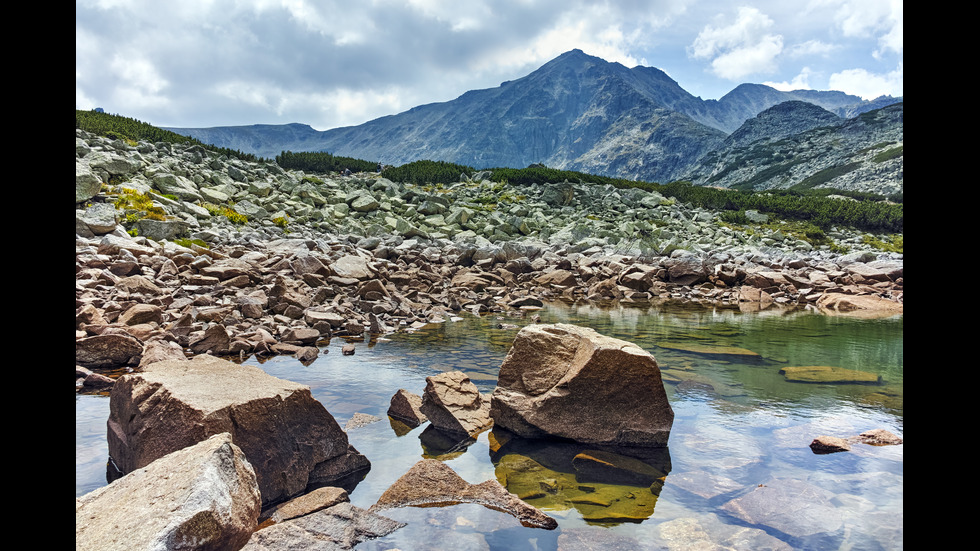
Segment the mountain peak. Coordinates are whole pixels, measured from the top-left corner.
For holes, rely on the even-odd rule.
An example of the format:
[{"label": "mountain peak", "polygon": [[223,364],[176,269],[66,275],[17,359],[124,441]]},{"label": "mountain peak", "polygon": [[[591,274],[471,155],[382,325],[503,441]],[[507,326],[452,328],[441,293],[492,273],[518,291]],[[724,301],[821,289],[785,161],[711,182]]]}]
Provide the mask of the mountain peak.
[{"label": "mountain peak", "polygon": [[[791,100],[807,101],[842,116],[841,106],[862,107],[861,99],[838,92],[797,91],[783,92],[762,84],[742,84],[719,100],[702,100],[690,94],[659,68],[639,66],[627,68],[574,48],[565,52],[525,76],[493,88],[468,91],[452,101],[423,105],[359,125],[318,132],[306,126],[257,127],[209,132],[206,142],[269,157],[284,151],[318,151],[398,165],[422,159],[451,162],[476,168],[523,167],[539,162],[551,167],[646,181],[668,181],[688,173],[701,157],[719,146],[745,122],[777,104]],[[831,113],[812,113],[800,108],[781,117],[778,109],[755,122],[732,140],[741,143],[758,135],[767,136],[794,130],[793,119],[803,116],[809,123],[820,122]]]}]

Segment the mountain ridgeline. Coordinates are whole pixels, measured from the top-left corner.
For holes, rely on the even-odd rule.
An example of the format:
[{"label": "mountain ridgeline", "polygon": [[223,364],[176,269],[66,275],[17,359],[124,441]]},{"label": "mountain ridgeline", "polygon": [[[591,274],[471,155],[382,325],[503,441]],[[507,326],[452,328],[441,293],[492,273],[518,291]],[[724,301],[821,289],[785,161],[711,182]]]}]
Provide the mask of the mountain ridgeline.
[{"label": "mountain ridgeline", "polygon": [[703,100],[687,92],[660,69],[639,66],[631,69],[572,49],[528,75],[493,88],[467,92],[452,101],[424,105],[355,126],[319,131],[303,124],[167,129],[200,141],[269,158],[285,151],[319,151],[393,165],[422,160],[436,160],[481,168],[524,167],[534,164],[624,179],[657,182],[688,180],[695,184],[748,189],[826,187],[888,194],[902,192],[902,98],[883,97],[869,102],[841,92],[805,90],[784,92],[759,84],[742,84],[718,100]]}]

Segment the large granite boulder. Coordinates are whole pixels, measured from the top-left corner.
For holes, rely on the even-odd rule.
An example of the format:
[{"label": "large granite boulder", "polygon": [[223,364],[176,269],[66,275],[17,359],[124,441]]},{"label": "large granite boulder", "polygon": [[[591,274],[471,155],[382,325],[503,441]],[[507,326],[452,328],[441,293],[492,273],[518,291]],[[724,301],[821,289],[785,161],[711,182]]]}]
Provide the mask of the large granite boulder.
[{"label": "large granite boulder", "polygon": [[165,456],[105,486],[76,499],[76,550],[110,551],[114,550],[191,548],[205,550],[239,549],[248,541],[256,528],[261,506],[261,499],[255,473],[240,448],[233,444],[230,434],[222,433]]},{"label": "large granite boulder", "polygon": [[309,484],[326,485],[366,472],[371,464],[349,444],[347,436],[333,417],[311,394],[309,387],[273,377],[256,367],[241,365],[208,355],[199,355],[189,361],[167,360],[147,365],[143,371],[119,377],[111,393],[108,438],[109,454],[117,469],[124,474],[146,466],[153,460],[223,432],[230,433],[235,444],[243,450],[255,470],[264,505],[275,503],[302,492]]},{"label": "large granite boulder", "polygon": [[490,415],[495,424],[526,438],[556,437],[585,443],[622,447],[665,447],[667,443],[674,415],[666,396],[658,364],[652,355],[634,344],[602,335],[592,329],[565,324],[525,326],[516,336],[512,347],[500,368],[497,386],[492,396]]}]

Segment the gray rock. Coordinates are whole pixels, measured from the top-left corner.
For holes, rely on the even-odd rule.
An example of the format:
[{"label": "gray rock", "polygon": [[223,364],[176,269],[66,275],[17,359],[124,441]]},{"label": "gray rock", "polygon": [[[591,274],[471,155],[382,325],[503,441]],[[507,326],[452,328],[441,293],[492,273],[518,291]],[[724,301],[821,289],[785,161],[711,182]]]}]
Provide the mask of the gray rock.
[{"label": "gray rock", "polygon": [[103,235],[114,231],[117,225],[117,212],[114,206],[108,203],[96,203],[80,211],[76,211],[76,216],[77,224],[79,223],[88,229],[93,235]]},{"label": "gray rock", "polygon": [[101,189],[102,181],[97,175],[93,173],[90,167],[84,163],[76,162],[76,204],[85,202],[98,194]]},{"label": "gray rock", "polygon": [[164,456],[108,485],[76,499],[76,550],[107,551],[141,549],[240,549],[253,535],[261,507],[261,499],[255,473],[241,449],[233,443],[229,433],[221,433]]},{"label": "gray rock", "polygon": [[202,196],[193,182],[186,178],[167,172],[160,172],[155,174],[151,178],[151,182],[154,188],[165,194],[174,195],[185,201],[198,201],[202,200]]},{"label": "gray rock", "polygon": [[190,224],[185,221],[179,220],[157,220],[146,218],[136,221],[135,227],[138,235],[143,236],[158,241],[166,240],[171,241],[181,237],[185,237],[189,234]]},{"label": "gray rock", "polygon": [[269,551],[309,549],[330,550],[348,550],[365,541],[385,536],[406,525],[404,524],[354,506],[347,502],[342,502],[330,507],[258,530],[241,550],[244,551]]}]

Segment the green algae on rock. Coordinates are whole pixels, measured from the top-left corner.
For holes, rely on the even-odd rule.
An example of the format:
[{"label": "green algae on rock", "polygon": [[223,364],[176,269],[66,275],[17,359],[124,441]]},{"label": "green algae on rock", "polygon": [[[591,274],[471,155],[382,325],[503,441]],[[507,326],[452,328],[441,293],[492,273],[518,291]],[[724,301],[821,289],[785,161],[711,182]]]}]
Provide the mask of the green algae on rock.
[{"label": "green algae on rock", "polygon": [[883,384],[883,378],[877,374],[830,366],[795,366],[780,368],[779,373],[784,375],[787,381],[793,382],[810,383],[855,384]]},{"label": "green algae on rock", "polygon": [[711,355],[724,355],[737,356],[760,357],[760,354],[747,349],[731,346],[670,342],[660,342],[656,345],[662,348],[700,354]]}]

